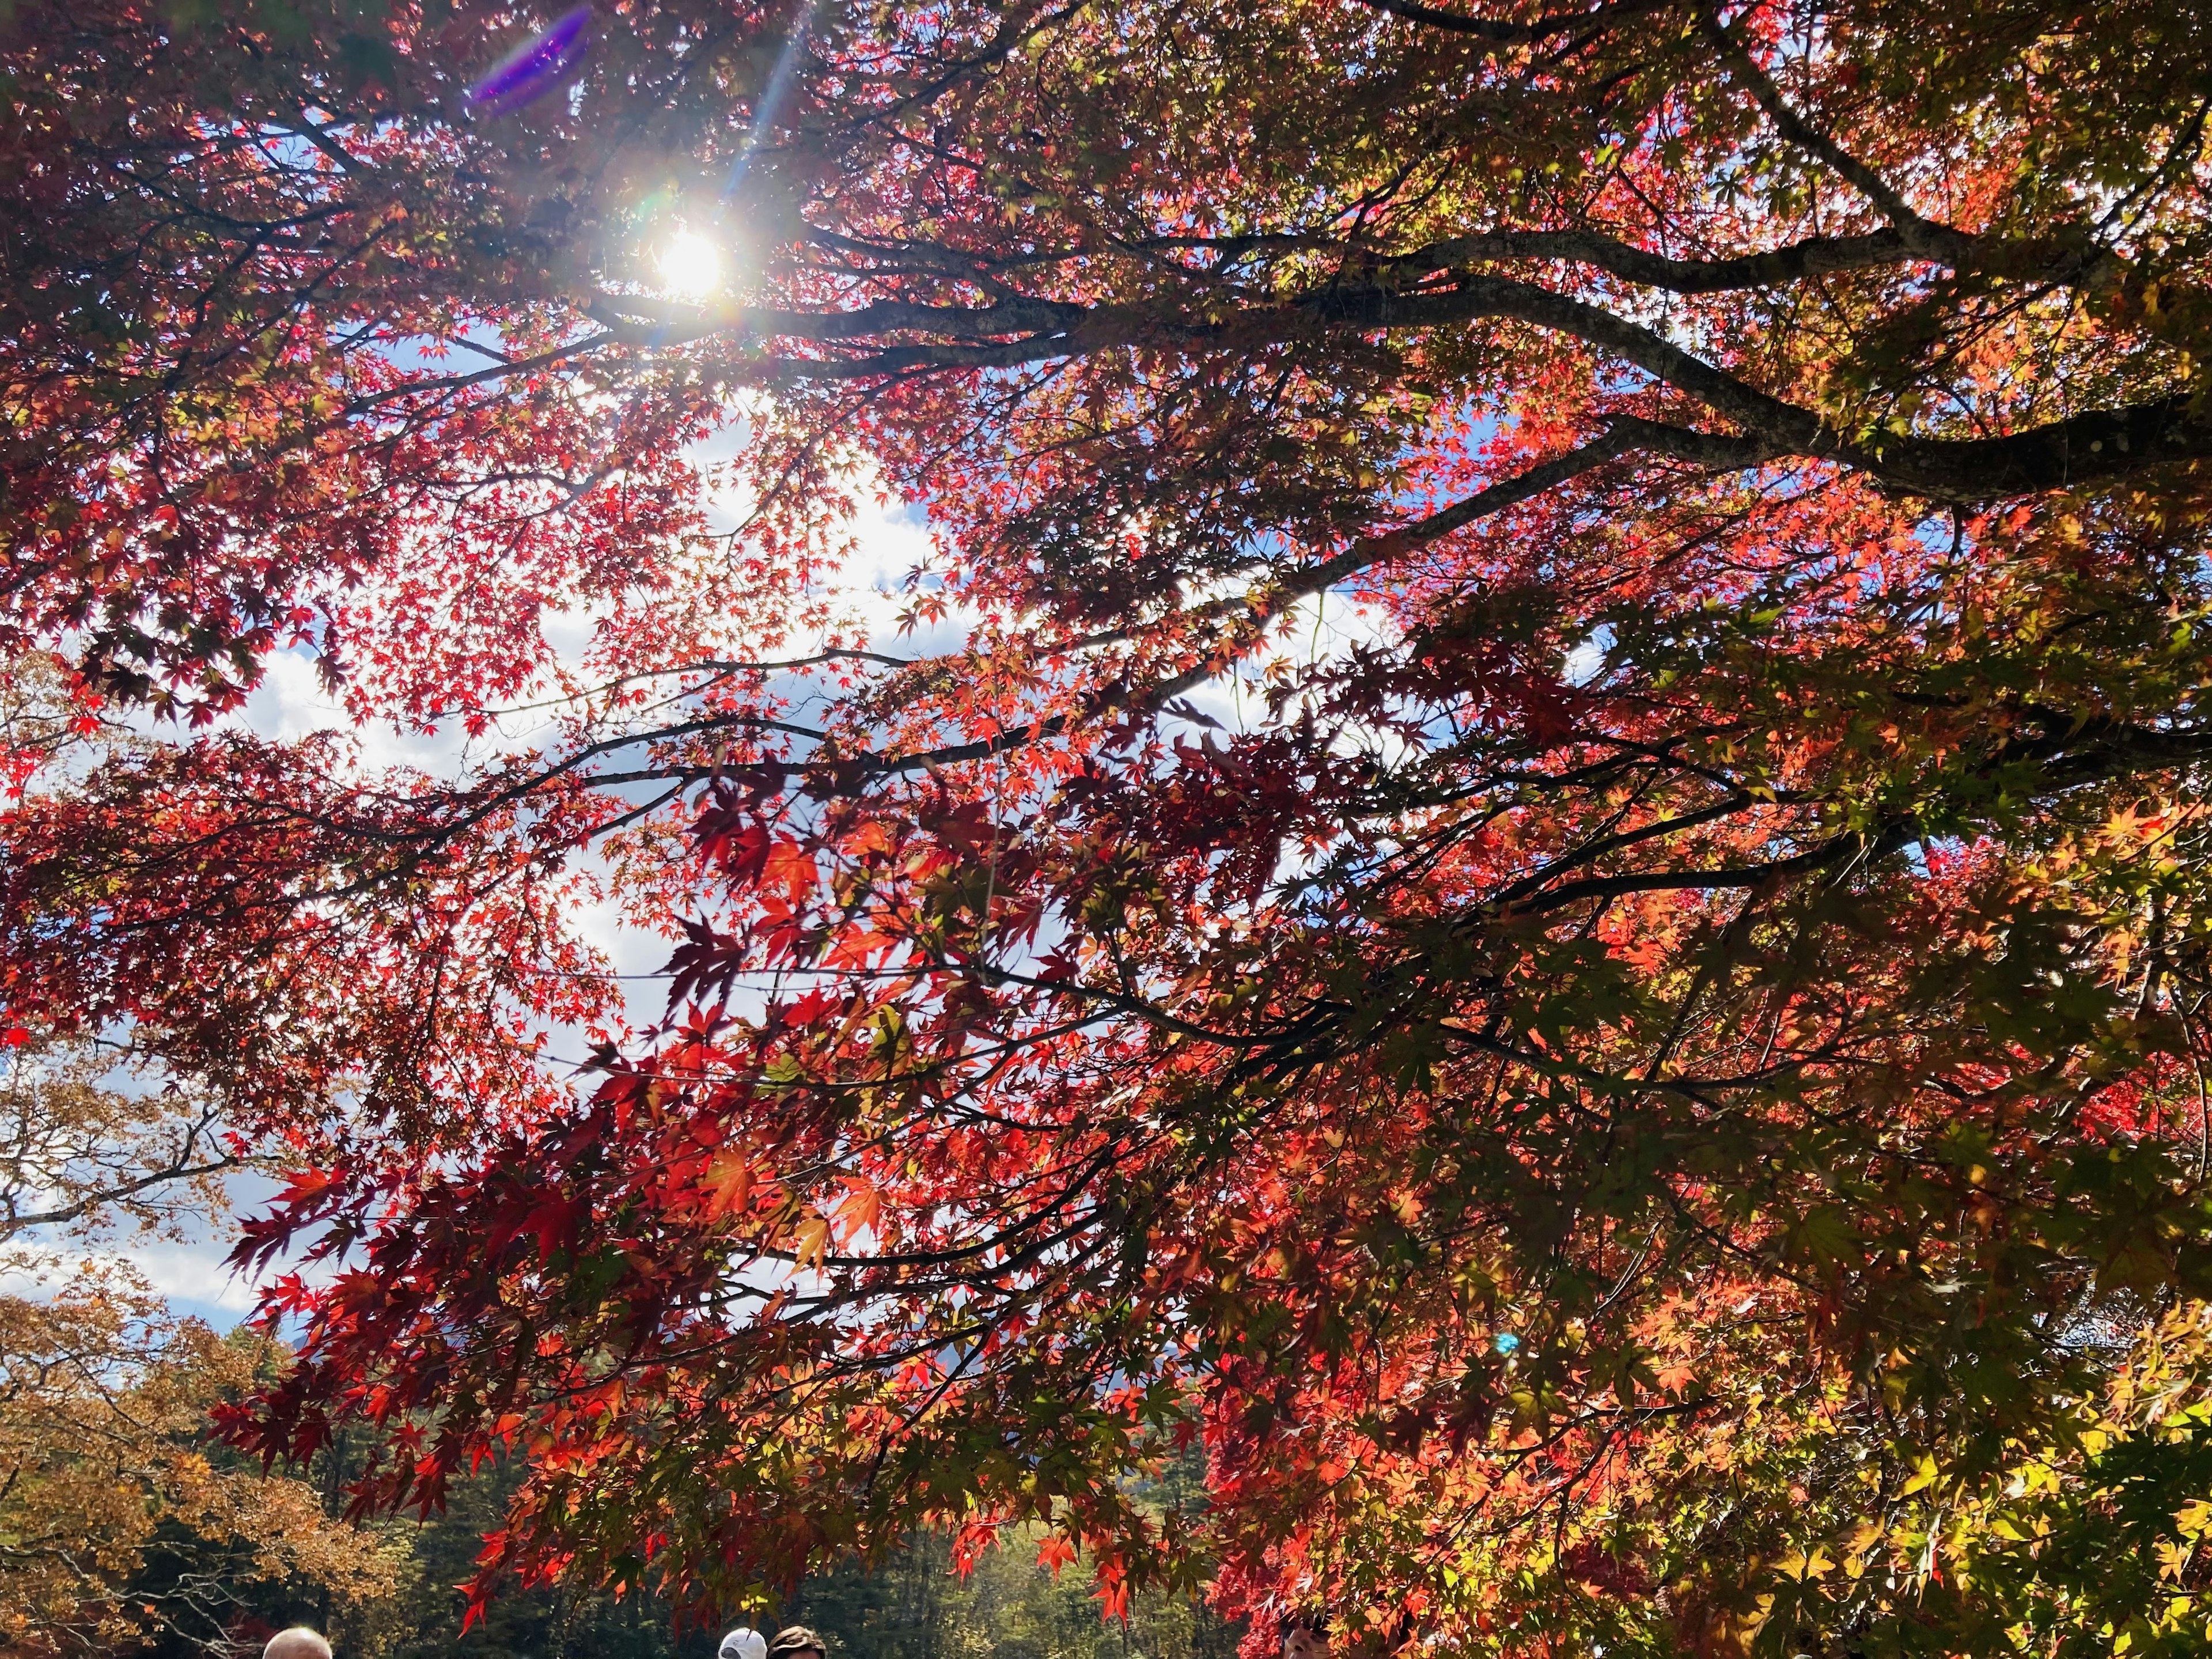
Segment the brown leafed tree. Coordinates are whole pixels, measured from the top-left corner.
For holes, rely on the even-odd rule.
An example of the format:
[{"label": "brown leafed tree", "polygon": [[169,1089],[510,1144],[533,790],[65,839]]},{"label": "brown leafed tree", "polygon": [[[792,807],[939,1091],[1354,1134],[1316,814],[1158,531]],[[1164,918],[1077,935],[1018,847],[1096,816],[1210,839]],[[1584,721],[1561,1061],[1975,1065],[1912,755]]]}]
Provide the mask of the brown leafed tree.
[{"label": "brown leafed tree", "polygon": [[162,1635],[225,1652],[232,1621],[257,1584],[305,1581],[344,1601],[389,1589],[398,1565],[375,1534],[331,1519],[315,1488],[289,1476],[269,1476],[213,1441],[210,1408],[248,1392],[285,1358],[265,1337],[222,1338],[199,1320],[177,1317],[114,1249],[220,1229],[228,1219],[223,1178],[241,1163],[205,1101],[171,1091],[119,1087],[111,1063],[94,1052],[16,1042],[0,1056],[0,1651],[29,1659],[129,1652]]},{"label": "brown leafed tree", "polygon": [[376,1534],[331,1519],[316,1489],[304,1481],[210,1461],[209,1407],[251,1388],[273,1357],[265,1339],[222,1340],[200,1322],[173,1318],[160,1298],[113,1266],[83,1269],[31,1295],[0,1294],[0,1651],[27,1659],[128,1653],[163,1635],[228,1654],[232,1625],[258,1584],[303,1581],[343,1601],[378,1596],[393,1586],[399,1561]]}]

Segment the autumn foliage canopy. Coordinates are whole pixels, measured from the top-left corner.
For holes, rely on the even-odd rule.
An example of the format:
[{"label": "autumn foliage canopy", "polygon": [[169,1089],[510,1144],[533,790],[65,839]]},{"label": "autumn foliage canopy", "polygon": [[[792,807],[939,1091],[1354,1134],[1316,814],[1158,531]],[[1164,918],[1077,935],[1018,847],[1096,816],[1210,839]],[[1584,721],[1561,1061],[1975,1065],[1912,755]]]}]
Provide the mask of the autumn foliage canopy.
[{"label": "autumn foliage canopy", "polygon": [[[972,1553],[1040,1522],[1115,1613],[1135,1585],[1202,1583],[1268,1648],[1282,1619],[1326,1613],[1347,1648],[1512,1654],[2184,1652],[2212,1639],[2212,871],[2211,21],[2174,0],[1315,0],[599,4],[572,81],[501,113],[463,89],[552,15],[443,0],[17,0],[0,25],[0,651],[5,651],[0,1024],[17,1042],[102,1040],[175,1071],[297,1172],[242,1245],[301,1357],[228,1431],[280,1456],[368,1419],[391,1436],[362,1503],[434,1504],[453,1472],[502,1451],[532,1469],[483,1572],[659,1582],[704,1609],[931,1523]],[[895,592],[848,580],[885,513],[926,529],[930,556]],[[327,730],[257,719],[257,687],[318,672]],[[614,926],[666,938],[665,980],[610,977]],[[1163,1509],[1139,1477],[1197,1446],[1206,1500]],[[677,236],[720,251],[712,278],[659,263]]]}]

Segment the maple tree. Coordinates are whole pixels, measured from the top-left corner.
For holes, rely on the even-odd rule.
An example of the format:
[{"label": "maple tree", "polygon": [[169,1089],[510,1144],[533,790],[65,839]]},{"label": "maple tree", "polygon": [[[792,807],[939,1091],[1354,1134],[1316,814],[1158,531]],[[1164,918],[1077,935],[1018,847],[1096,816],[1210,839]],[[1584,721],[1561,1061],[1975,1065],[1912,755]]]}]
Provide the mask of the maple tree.
[{"label": "maple tree", "polygon": [[[348,1416],[392,1432],[363,1502],[422,1503],[494,1444],[533,1464],[484,1572],[584,1573],[722,1603],[925,1520],[961,1528],[961,1552],[1042,1525],[1051,1563],[1086,1557],[1109,1613],[1139,1585],[1206,1579],[1263,1647],[1291,1613],[1329,1608],[1354,1646],[1428,1637],[1472,1651],[2181,1652],[2206,1638],[2206,726],[2204,18],[2160,4],[1321,3],[605,7],[573,86],[506,115],[471,117],[461,88],[543,20],[475,6],[22,4],[7,24],[1,648],[66,668],[10,726],[2,987],[23,1034],[102,1030],[194,1079],[301,1170],[246,1255],[322,1263],[270,1293],[303,1332],[300,1365],[231,1427],[274,1453],[309,1454]],[[903,647],[835,579],[872,489],[927,517],[936,556],[902,594]],[[665,1023],[635,1034],[580,919],[590,900],[674,941]],[[316,662],[353,729],[285,741],[237,724],[276,654]],[[1129,1480],[1202,1437],[1206,1503],[1147,1510]],[[444,771],[370,765],[365,736],[389,725],[465,744]],[[728,277],[678,281],[653,262],[676,230],[723,245]],[[598,1046],[578,1090],[544,1065],[554,1030]]]}]

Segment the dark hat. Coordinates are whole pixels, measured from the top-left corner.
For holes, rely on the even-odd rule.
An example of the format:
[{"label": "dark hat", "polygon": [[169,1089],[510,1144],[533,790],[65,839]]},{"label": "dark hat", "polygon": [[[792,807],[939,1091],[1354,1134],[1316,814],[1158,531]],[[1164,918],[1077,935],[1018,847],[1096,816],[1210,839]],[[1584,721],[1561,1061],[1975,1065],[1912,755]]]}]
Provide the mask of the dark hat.
[{"label": "dark hat", "polygon": [[827,1650],[822,1638],[809,1628],[793,1625],[779,1632],[769,1644],[769,1659],[783,1655],[794,1655],[810,1650],[826,1656]]}]

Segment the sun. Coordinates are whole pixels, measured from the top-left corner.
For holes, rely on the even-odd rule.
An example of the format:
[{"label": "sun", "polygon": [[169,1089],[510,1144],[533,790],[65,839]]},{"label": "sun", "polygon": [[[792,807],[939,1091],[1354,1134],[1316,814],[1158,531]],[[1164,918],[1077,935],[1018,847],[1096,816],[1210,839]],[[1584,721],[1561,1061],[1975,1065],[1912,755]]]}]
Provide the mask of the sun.
[{"label": "sun", "polygon": [[659,262],[665,289],[673,296],[690,300],[703,300],[714,295],[720,288],[720,253],[714,241],[689,229],[676,232],[663,248]]}]

